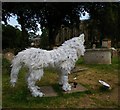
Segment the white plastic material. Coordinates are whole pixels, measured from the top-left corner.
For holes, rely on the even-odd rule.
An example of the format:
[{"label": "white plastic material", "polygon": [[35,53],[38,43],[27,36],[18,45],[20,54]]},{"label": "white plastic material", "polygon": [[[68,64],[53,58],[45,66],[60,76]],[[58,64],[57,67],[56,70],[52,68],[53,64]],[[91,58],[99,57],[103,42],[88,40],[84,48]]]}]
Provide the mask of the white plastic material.
[{"label": "white plastic material", "polygon": [[49,51],[37,48],[30,48],[22,51],[18,53],[15,57],[12,62],[11,79],[11,81],[10,81],[13,86],[15,86],[15,82],[16,83],[19,71],[22,66],[23,65],[27,66],[29,70],[29,72],[27,76],[28,87],[30,90],[33,96],[37,97],[38,96],[42,97],[44,94],[41,92],[39,87],[35,86],[36,81],[41,79],[41,78],[43,75],[43,69],[47,67],[52,67],[57,69],[60,75],[60,78],[59,83],[63,85],[62,89],[66,91],[67,91],[71,90],[71,86],[68,82],[68,75],[75,66],[75,63],[82,54],[83,56],[85,51],[84,44],[84,34],[82,34],[78,37],[75,37],[69,40],[64,42],[61,46],[56,49]]},{"label": "white plastic material", "polygon": [[99,83],[103,84],[102,85],[107,87],[110,88],[110,85],[105,82],[101,80],[99,80]]}]

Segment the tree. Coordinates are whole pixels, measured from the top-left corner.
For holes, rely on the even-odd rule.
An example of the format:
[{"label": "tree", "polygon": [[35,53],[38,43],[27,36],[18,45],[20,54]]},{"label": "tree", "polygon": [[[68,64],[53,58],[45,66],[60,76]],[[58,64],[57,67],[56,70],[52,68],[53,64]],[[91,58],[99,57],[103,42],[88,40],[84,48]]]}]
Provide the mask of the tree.
[{"label": "tree", "polygon": [[31,19],[32,16],[29,16],[29,7],[27,3],[23,3],[15,2],[17,3],[13,2],[14,3],[10,2],[6,2],[4,3],[3,1],[2,6],[2,19],[5,23],[7,26],[7,19],[9,19],[12,15],[16,15],[17,16],[17,20],[18,22],[21,26],[22,31],[21,42],[22,40],[21,44],[22,48],[26,47],[28,44],[28,30],[26,29],[31,29],[31,27],[34,31],[36,27],[36,22],[35,24],[33,20],[33,23]]},{"label": "tree", "polygon": [[45,27],[43,30],[42,28],[42,33],[40,41],[40,47],[44,49],[49,49],[48,45],[49,47],[48,34],[49,32],[48,31]]},{"label": "tree", "polygon": [[62,24],[66,26],[70,26],[74,24],[76,24],[76,27],[78,23],[79,25],[79,18],[80,10],[80,6],[79,8],[80,4],[78,3],[47,3],[42,10],[43,10],[42,12],[43,16],[40,17],[42,18],[40,22],[42,28],[44,27],[48,29],[49,31],[49,41],[50,45],[49,43],[50,47],[52,45],[54,45],[55,41],[54,41],[58,32],[58,31],[60,28]]},{"label": "tree", "polygon": [[20,30],[15,28],[12,26],[9,25],[5,26],[7,25],[2,25],[2,42],[3,40],[2,45],[3,49],[6,48],[17,48],[15,47],[20,48],[21,48],[21,40],[20,42],[22,34]]},{"label": "tree", "polygon": [[[96,29],[96,28],[100,31],[101,35],[100,34],[101,38],[100,40],[101,40],[106,37],[109,38],[111,38],[112,42],[113,40],[113,45],[117,44],[118,42],[119,40],[120,42],[120,35],[119,30],[118,30],[120,25],[119,22],[120,15],[118,15],[118,13],[120,10],[120,3],[90,3],[88,4],[87,2],[85,9],[86,7],[86,12],[87,10],[90,15],[90,20],[92,21],[91,24],[90,28],[92,32],[92,29]],[[93,31],[91,34],[91,37],[93,37]]]},{"label": "tree", "polygon": [[61,3],[53,2],[55,3],[47,2],[42,3],[38,2],[40,3],[3,3],[3,12],[2,17],[3,15],[3,20],[6,24],[7,19],[12,15],[10,14],[17,15],[17,19],[20,24],[21,24],[23,36],[22,40],[26,41],[26,37],[25,36],[26,30],[34,29],[32,30],[36,31],[37,29],[37,23],[39,23],[41,24],[41,28],[45,28],[49,30],[49,46],[54,45],[54,41],[57,33],[60,28],[61,24],[65,24],[63,25],[68,26],[75,24],[74,25],[76,24],[76,28],[79,23],[80,12],[81,13],[83,11],[82,4],[78,3],[72,3],[74,2],[68,3]]},{"label": "tree", "polygon": [[[29,2],[11,3],[5,2],[4,4],[3,2],[2,17],[3,15],[2,20],[6,23],[7,19],[12,15],[10,14],[17,15],[17,19],[20,24],[21,24],[22,30],[22,38],[24,42],[23,41],[23,46],[27,44],[28,39],[27,32],[28,30],[32,30],[37,31],[37,23],[39,23],[40,24],[42,29],[45,28],[48,30],[48,41],[51,48],[53,44],[54,46],[56,36],[62,24],[68,27],[72,27],[72,25],[76,26],[77,28],[79,25],[80,19],[79,19],[81,14],[85,14],[84,13],[86,10],[90,15],[90,20],[92,21],[92,25],[91,25],[93,29],[96,28],[101,32],[101,38],[102,40],[104,36],[108,36],[114,40],[115,38],[117,42],[119,39],[120,41],[119,37],[120,35],[118,30],[120,14],[119,16],[118,13],[120,10],[120,4],[118,3],[108,3],[100,2],[102,3],[92,2],[88,2],[83,3],[77,2],[76,3],[72,2],[47,2],[35,2],[33,3]],[[91,38],[93,33],[91,30]]]}]

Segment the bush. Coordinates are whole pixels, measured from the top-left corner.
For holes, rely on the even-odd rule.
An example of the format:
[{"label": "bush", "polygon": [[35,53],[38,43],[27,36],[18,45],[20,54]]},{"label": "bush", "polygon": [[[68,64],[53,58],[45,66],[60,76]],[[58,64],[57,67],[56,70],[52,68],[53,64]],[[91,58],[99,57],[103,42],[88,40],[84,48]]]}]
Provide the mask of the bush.
[{"label": "bush", "polygon": [[42,32],[40,43],[40,48],[44,49],[48,49],[49,45],[49,41],[48,34],[49,33],[47,29],[43,29]]},{"label": "bush", "polygon": [[78,64],[84,64],[84,58],[82,56],[77,60],[76,64],[80,65]]},{"label": "bush", "polygon": [[10,73],[11,68],[10,67],[11,64],[10,61],[5,58],[2,58],[2,72],[5,73]]}]

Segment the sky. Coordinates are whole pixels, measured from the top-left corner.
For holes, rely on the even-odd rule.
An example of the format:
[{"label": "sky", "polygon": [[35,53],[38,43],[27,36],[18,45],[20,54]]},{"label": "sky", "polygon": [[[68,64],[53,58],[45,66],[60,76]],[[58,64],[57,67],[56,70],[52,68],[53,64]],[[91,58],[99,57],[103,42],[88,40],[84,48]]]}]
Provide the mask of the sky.
[{"label": "sky", "polygon": [[[13,27],[17,26],[17,28],[21,30],[21,25],[19,24],[18,23],[16,19],[17,19],[17,16],[13,16],[9,18],[8,23],[10,25],[15,26]],[[85,13],[85,16],[81,15],[80,20],[82,20],[89,19],[89,15],[86,11]],[[42,33],[40,28],[40,24],[38,24],[39,31],[36,32],[37,35],[41,35]]]}]

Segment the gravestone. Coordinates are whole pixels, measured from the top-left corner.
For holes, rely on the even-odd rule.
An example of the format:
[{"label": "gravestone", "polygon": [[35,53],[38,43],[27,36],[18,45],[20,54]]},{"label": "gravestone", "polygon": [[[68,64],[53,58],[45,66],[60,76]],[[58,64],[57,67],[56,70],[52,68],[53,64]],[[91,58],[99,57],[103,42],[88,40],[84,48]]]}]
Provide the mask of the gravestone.
[{"label": "gravestone", "polygon": [[102,47],[105,48],[111,48],[111,40],[107,39],[103,39],[102,43]]},{"label": "gravestone", "polygon": [[111,49],[105,48],[97,48],[95,49],[86,49],[86,51],[84,55],[84,59],[86,64],[111,64]]}]

